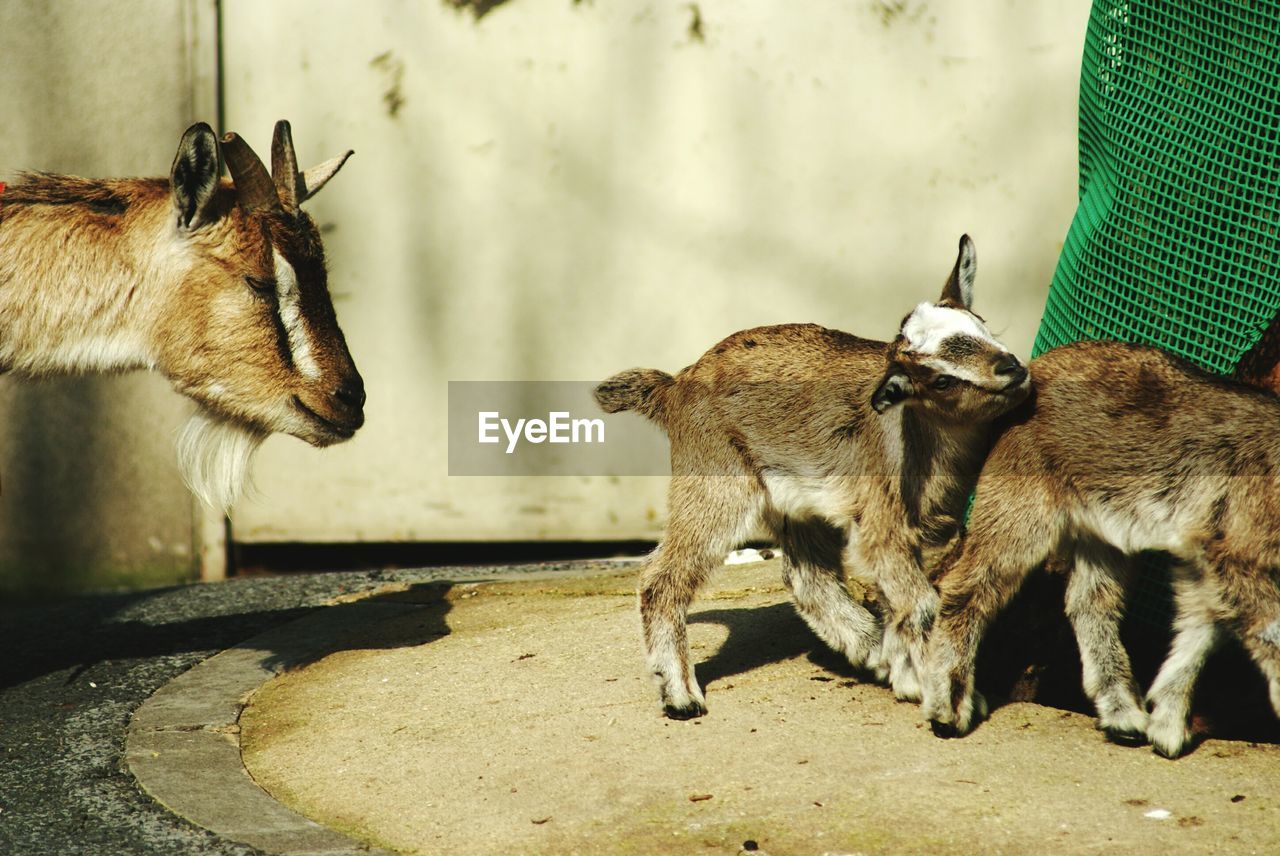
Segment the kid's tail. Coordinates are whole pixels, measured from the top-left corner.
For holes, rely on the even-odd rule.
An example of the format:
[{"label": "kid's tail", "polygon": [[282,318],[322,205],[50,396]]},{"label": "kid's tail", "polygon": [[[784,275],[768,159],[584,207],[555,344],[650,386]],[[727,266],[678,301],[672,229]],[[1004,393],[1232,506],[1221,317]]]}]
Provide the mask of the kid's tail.
[{"label": "kid's tail", "polygon": [[614,375],[595,388],[594,397],[599,406],[608,414],[631,410],[641,413],[661,425],[665,426],[665,395],[674,382],[674,378],[667,373],[654,369],[631,369]]}]

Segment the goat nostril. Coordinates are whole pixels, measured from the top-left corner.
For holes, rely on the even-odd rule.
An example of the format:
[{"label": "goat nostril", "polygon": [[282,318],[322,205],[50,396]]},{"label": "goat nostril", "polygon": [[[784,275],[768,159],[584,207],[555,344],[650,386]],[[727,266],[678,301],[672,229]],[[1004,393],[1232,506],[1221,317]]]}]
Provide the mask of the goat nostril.
[{"label": "goat nostril", "polygon": [[334,391],[333,395],[335,399],[352,409],[362,408],[366,400],[366,394],[363,383],[359,377],[345,379]]},{"label": "goat nostril", "polygon": [[1017,375],[1024,370],[1015,355],[1007,354],[998,359],[994,368],[994,372],[998,375]]}]

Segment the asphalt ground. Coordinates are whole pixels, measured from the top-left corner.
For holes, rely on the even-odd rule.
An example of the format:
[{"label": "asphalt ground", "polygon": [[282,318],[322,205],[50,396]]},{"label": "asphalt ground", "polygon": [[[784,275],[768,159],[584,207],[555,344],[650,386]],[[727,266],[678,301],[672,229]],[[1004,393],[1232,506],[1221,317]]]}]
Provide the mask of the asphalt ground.
[{"label": "asphalt ground", "polygon": [[[167,811],[141,790],[124,764],[125,738],[131,715],[155,691],[206,658],[271,628],[297,620],[340,597],[402,582],[412,585],[443,580],[489,579],[494,569],[455,567],[399,571],[357,572],[230,580],[224,583],[0,604],[0,785],[0,854],[247,854],[259,851],[219,838]],[[528,570],[553,570],[558,566],[543,564]]]}]

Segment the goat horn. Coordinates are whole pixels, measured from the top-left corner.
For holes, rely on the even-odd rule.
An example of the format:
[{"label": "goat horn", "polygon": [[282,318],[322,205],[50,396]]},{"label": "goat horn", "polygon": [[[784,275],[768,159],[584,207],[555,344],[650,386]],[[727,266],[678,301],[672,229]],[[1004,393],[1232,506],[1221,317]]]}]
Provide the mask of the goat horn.
[{"label": "goat horn", "polygon": [[288,121],[280,120],[275,125],[271,152],[272,176],[278,197],[283,208],[290,213],[296,213],[304,195],[298,170],[295,151],[291,135],[291,128]]},{"label": "goat horn", "polygon": [[308,169],[299,177],[300,191],[299,201],[302,202],[316,194],[340,169],[354,152],[351,149],[344,153]]},{"label": "goat horn", "polygon": [[222,138],[222,147],[225,160],[234,182],[238,204],[247,211],[267,210],[280,207],[280,201],[270,175],[258,157],[243,139],[233,132],[229,132]]}]

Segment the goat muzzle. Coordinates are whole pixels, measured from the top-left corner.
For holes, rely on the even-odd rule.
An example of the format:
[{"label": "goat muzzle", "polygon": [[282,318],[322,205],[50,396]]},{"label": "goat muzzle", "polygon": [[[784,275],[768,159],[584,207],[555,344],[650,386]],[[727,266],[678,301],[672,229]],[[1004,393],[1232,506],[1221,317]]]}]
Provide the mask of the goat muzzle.
[{"label": "goat muzzle", "polygon": [[367,398],[362,378],[357,373],[345,378],[333,392],[332,396],[337,408],[358,415],[362,421],[362,411]]},{"label": "goat muzzle", "polygon": [[993,368],[994,373],[999,377],[1009,378],[1004,390],[1012,390],[1022,385],[1028,377],[1028,371],[1020,362],[1016,356],[1010,353],[1006,353],[996,358]]}]

